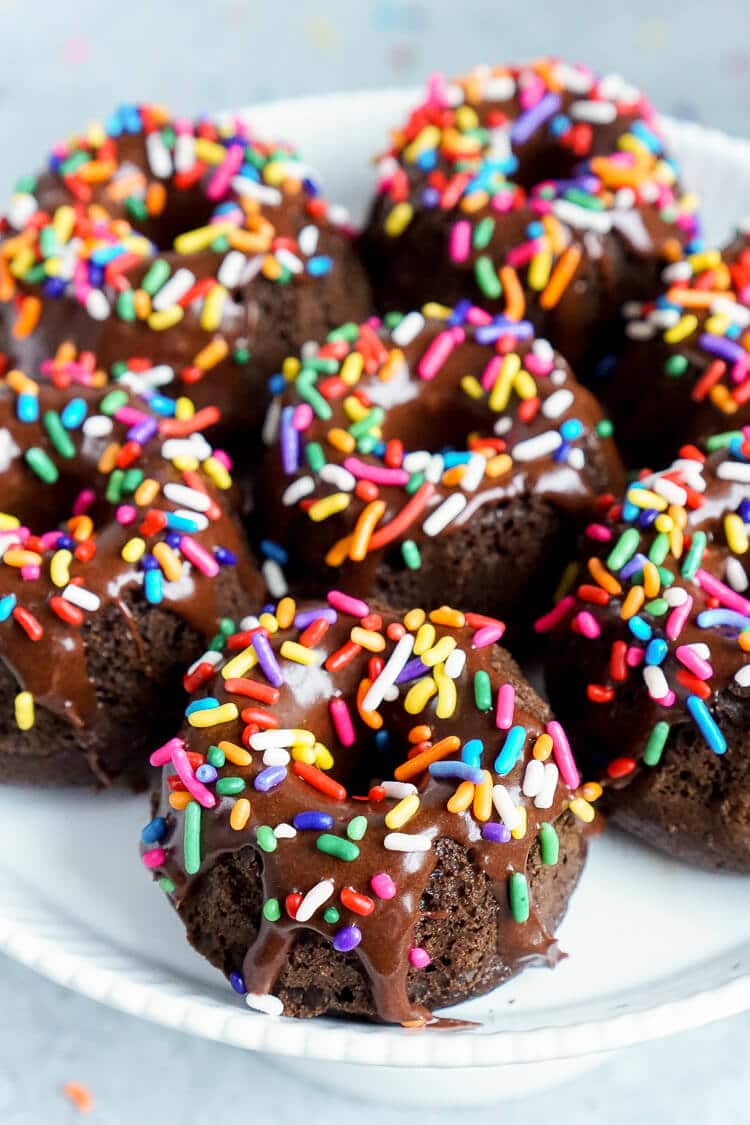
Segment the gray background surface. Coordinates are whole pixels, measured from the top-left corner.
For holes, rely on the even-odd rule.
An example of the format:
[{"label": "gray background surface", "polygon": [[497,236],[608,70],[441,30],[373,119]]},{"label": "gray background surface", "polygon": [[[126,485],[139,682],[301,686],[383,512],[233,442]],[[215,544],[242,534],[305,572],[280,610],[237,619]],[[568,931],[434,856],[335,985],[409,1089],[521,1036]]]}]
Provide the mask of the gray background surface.
[{"label": "gray background surface", "polygon": [[[478,61],[517,60],[550,50],[625,75],[648,91],[662,110],[750,136],[750,8],[746,0],[685,0],[684,4],[629,0],[616,6],[590,0],[544,0],[520,5],[517,0],[307,0],[158,0],[0,0],[0,41],[4,65],[0,77],[0,193],[3,197],[20,174],[37,166],[53,140],[102,115],[118,100],[160,100],[187,114],[310,92],[416,83],[431,69],[459,70]],[[369,1125],[387,1118],[392,1125],[414,1120],[414,1111],[399,1113],[346,1102],[302,1084],[259,1057],[168,1032],[110,1011],[64,991],[0,957],[0,1125],[56,1125],[80,1119],[60,1091],[65,1081],[80,1080],[91,1088],[97,1104],[88,1120],[99,1125],[273,1120],[275,1125],[340,1121]],[[460,1113],[475,1123],[590,1125],[660,1125],[675,1122],[714,1125],[750,1121],[747,1057],[750,1049],[750,1017],[740,1017],[694,1033],[622,1053],[582,1080],[526,1103]],[[444,1114],[419,1114],[419,1122],[457,1120],[459,1110]]]}]

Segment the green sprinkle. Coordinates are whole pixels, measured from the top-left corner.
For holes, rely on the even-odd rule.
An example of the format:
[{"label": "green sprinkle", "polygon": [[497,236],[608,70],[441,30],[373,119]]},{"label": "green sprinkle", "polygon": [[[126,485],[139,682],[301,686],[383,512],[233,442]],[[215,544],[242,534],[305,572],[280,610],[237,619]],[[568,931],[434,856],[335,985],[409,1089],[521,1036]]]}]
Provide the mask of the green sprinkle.
[{"label": "green sprinkle", "polygon": [[619,571],[630,559],[635,553],[638,548],[640,540],[640,532],[635,528],[629,528],[624,531],[607,559],[607,565],[609,569]]},{"label": "green sprinkle", "polygon": [[707,537],[705,532],[697,531],[693,535],[691,545],[681,570],[682,577],[686,579],[692,579],[700,566],[707,543]]},{"label": "green sprinkle", "polygon": [[648,553],[649,560],[657,566],[661,565],[669,552],[670,544],[669,538],[666,533],[660,532],[655,538]]},{"label": "green sprinkle", "polygon": [[281,916],[281,909],[279,901],[277,898],[270,898],[263,903],[263,916],[268,922],[277,922]]},{"label": "green sprinkle", "polygon": [[518,923],[524,923],[528,920],[530,912],[528,883],[525,874],[516,871],[510,876],[509,893],[510,906],[513,919]]},{"label": "green sprinkle", "polygon": [[543,864],[550,866],[556,866],[559,856],[559,840],[558,835],[554,827],[551,823],[545,822],[540,826],[539,834],[540,852]]},{"label": "green sprinkle", "polygon": [[185,808],[184,821],[184,865],[186,874],[195,874],[199,871],[201,863],[201,805],[193,799]]},{"label": "green sprinkle", "polygon": [[294,385],[299,397],[310,405],[317,416],[324,421],[330,420],[332,416],[332,408],[315,387],[316,376],[314,371],[304,368],[299,374]]},{"label": "green sprinkle", "polygon": [[592,195],[587,192],[577,188],[571,188],[564,192],[563,198],[567,201],[586,210],[595,211],[600,211],[604,209],[604,203],[596,196]]},{"label": "green sprinkle", "polygon": [[660,565],[658,568],[661,583],[664,588],[667,588],[673,584],[675,577],[669,569]]},{"label": "green sprinkle", "polygon": [[481,220],[474,229],[472,242],[475,249],[480,250],[485,249],[491,241],[495,228],[495,219],[489,215]]},{"label": "green sprinkle", "polygon": [[236,623],[231,618],[225,617],[219,621],[219,629],[222,634],[228,637],[232,635],[236,630]]},{"label": "green sprinkle", "polygon": [[705,444],[708,451],[710,452],[729,447],[734,440],[743,441],[743,435],[741,431],[734,430],[726,432],[708,437]]},{"label": "green sprinkle", "polygon": [[492,708],[492,693],[490,677],[485,670],[480,670],[475,673],[473,682],[475,703],[478,710],[485,712]]},{"label": "green sprinkle", "polygon": [[159,880],[158,884],[162,891],[167,894],[173,894],[176,888],[172,880],[166,877],[163,877]]},{"label": "green sprinkle", "polygon": [[321,374],[330,375],[334,375],[338,373],[340,365],[336,359],[330,359],[313,357],[305,361],[305,368],[313,370]]},{"label": "green sprinkle", "polygon": [[360,850],[355,843],[329,833],[324,833],[317,838],[316,843],[317,849],[324,853],[347,862],[352,862],[359,857]]},{"label": "green sprinkle", "polygon": [[41,229],[39,236],[39,245],[42,256],[45,258],[53,257],[59,250],[59,246],[56,233],[52,226],[48,226]]},{"label": "green sprinkle", "polygon": [[643,760],[647,766],[656,766],[660,761],[670,730],[670,724],[663,720],[656,723],[650,734],[644,751]]},{"label": "green sprinkle", "polygon": [[360,841],[364,836],[367,830],[367,821],[365,816],[359,815],[351,819],[348,823],[346,829],[346,833],[349,839],[353,841]]},{"label": "green sprinkle", "polygon": [[129,468],[124,474],[122,484],[122,490],[123,494],[133,494],[145,478],[143,472],[140,468]]},{"label": "green sprinkle", "polygon": [[595,427],[597,435],[602,438],[610,438],[614,432],[614,425],[610,419],[602,419],[598,422],[597,422]]},{"label": "green sprinkle", "polygon": [[128,196],[125,202],[126,210],[130,216],[137,220],[147,220],[149,216],[148,210],[143,200],[136,196]]},{"label": "green sprinkle", "polygon": [[116,361],[111,365],[110,370],[113,379],[118,379],[125,375],[128,370],[127,363],[123,361]]},{"label": "green sprinkle", "polygon": [[324,921],[330,924],[336,924],[340,919],[340,914],[338,910],[335,906],[330,906],[323,912],[323,917]]},{"label": "green sprinkle", "polygon": [[359,335],[359,326],[353,322],[346,322],[346,323],[334,329],[328,333],[327,340],[330,342],[337,342],[342,340],[346,342],[353,343],[356,341]]},{"label": "green sprinkle", "polygon": [[644,607],[645,612],[649,614],[653,617],[661,617],[668,611],[669,606],[665,599],[661,598],[656,598],[646,604]]},{"label": "green sprinkle", "polygon": [[358,421],[353,423],[349,428],[351,435],[356,439],[369,435],[370,431],[376,427],[380,426],[385,416],[384,410],[380,407],[375,407],[362,418]]},{"label": "green sprinkle", "polygon": [[357,445],[358,452],[364,455],[372,453],[379,441],[371,434],[366,434],[358,440]]},{"label": "green sprinkle", "polygon": [[266,825],[262,825],[257,828],[256,833],[256,837],[258,845],[265,853],[272,853],[278,848],[278,841],[272,828]]},{"label": "green sprinkle", "polygon": [[158,258],[152,262],[141,283],[141,288],[147,292],[152,297],[160,290],[169,278],[171,273],[170,266],[166,259]]},{"label": "green sprinkle", "polygon": [[383,323],[388,330],[392,331],[403,321],[405,314],[393,311],[385,314],[383,318]]},{"label": "green sprinkle", "polygon": [[404,561],[408,569],[413,570],[418,570],[421,566],[421,554],[418,546],[413,540],[409,539],[404,541],[401,546],[401,550]]},{"label": "green sprinkle", "polygon": [[683,355],[676,354],[668,358],[664,366],[666,374],[673,377],[677,377],[682,376],[688,367],[688,359]]},{"label": "green sprinkle", "polygon": [[127,322],[134,322],[136,318],[134,293],[131,289],[127,289],[118,294],[116,302],[116,311],[118,316],[123,320]]},{"label": "green sprinkle", "polygon": [[224,796],[230,796],[242,793],[246,787],[246,783],[244,779],[240,777],[223,777],[216,782],[215,790],[218,794]]},{"label": "green sprinkle", "polygon": [[502,287],[498,275],[490,258],[486,255],[481,255],[475,263],[475,278],[478,286],[483,295],[489,299],[498,299],[502,293]]},{"label": "green sprinkle", "polygon": [[408,495],[412,495],[417,492],[425,480],[424,474],[420,472],[411,475],[405,487],[405,490]]},{"label": "green sprinkle", "polygon": [[209,651],[218,652],[222,652],[226,645],[226,639],[222,633],[217,633],[211,640],[208,646]]},{"label": "green sprinkle", "polygon": [[326,460],[324,452],[321,445],[317,442],[309,442],[306,447],[305,453],[308,464],[312,472],[317,473],[324,467]]},{"label": "green sprinkle", "polygon": [[60,164],[60,172],[63,177],[69,176],[83,165],[89,163],[89,155],[85,152],[81,151],[73,154]]},{"label": "green sprinkle", "polygon": [[17,181],[14,189],[16,193],[33,193],[36,187],[37,181],[33,175],[27,175],[22,177]]},{"label": "green sprinkle", "polygon": [[121,390],[112,390],[102,398],[99,409],[105,415],[112,416],[128,402],[128,396],[126,392]]},{"label": "green sprinkle", "polygon": [[45,484],[53,484],[58,480],[59,474],[58,470],[45,451],[39,447],[30,447],[26,452],[24,456],[25,461],[38,478],[39,477]]},{"label": "green sprinkle", "polygon": [[215,253],[221,254],[225,253],[229,250],[230,246],[228,239],[226,235],[222,235],[214,240],[210,245],[210,249]]},{"label": "green sprinkle", "polygon": [[246,365],[250,362],[251,354],[249,348],[242,346],[238,346],[234,349],[232,357],[234,362],[238,365]]},{"label": "green sprinkle", "polygon": [[222,768],[226,762],[226,755],[217,745],[211,745],[207,753],[207,762],[215,768]]}]

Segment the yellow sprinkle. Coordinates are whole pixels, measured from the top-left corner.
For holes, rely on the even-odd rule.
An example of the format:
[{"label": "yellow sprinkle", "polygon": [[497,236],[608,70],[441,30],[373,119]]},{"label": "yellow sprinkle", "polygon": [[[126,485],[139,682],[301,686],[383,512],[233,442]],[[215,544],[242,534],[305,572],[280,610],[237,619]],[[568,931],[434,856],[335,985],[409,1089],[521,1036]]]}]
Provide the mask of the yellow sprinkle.
[{"label": "yellow sprinkle", "polygon": [[531,288],[536,291],[540,291],[545,288],[549,280],[552,264],[552,253],[550,249],[545,248],[538,251],[531,260],[528,273],[528,283]]},{"label": "yellow sprinkle", "polygon": [[521,367],[521,359],[517,353],[509,353],[504,359],[497,377],[489,395],[488,404],[490,409],[495,412],[506,410],[514,381]]},{"label": "yellow sprinkle", "polygon": [[306,746],[298,746],[292,748],[291,753],[293,760],[302,762],[309,765],[317,764],[316,759],[316,753],[314,747]]},{"label": "yellow sprinkle", "polygon": [[24,373],[17,369],[13,369],[6,375],[5,380],[10,387],[18,394],[30,394],[38,397],[39,389],[38,385]]},{"label": "yellow sprinkle", "polygon": [[52,226],[58,241],[62,243],[67,243],[73,232],[75,225],[75,212],[72,206],[64,205],[57,208],[53,217]]},{"label": "yellow sprinkle", "polygon": [[90,539],[93,533],[94,528],[93,521],[90,516],[84,515],[73,517],[67,522],[68,530],[74,539],[79,542]]},{"label": "yellow sprinkle", "polygon": [[728,316],[715,314],[709,317],[705,322],[705,330],[711,334],[720,335],[724,335],[731,324],[731,320]]},{"label": "yellow sprinkle", "polygon": [[334,764],[334,759],[329,749],[323,743],[316,742],[314,746],[314,764],[323,770],[330,770]]},{"label": "yellow sprinkle", "polygon": [[404,707],[407,713],[412,715],[420,713],[424,708],[429,700],[437,691],[437,686],[433,677],[424,677],[416,682],[409,690],[404,701]]},{"label": "yellow sprinkle", "polygon": [[450,306],[443,305],[437,302],[427,302],[422,308],[423,315],[428,319],[446,319],[453,314],[453,310]]},{"label": "yellow sprinkle", "polygon": [[145,478],[135,491],[134,498],[136,505],[142,507],[151,505],[156,499],[159,494],[160,486],[158,482],[152,478]]},{"label": "yellow sprinkle", "polygon": [[297,643],[287,640],[281,645],[280,652],[281,657],[301,665],[312,666],[319,662],[319,658],[315,651]]},{"label": "yellow sprinkle", "polygon": [[193,798],[189,792],[177,791],[169,794],[169,802],[170,806],[177,811],[182,811],[192,802]]},{"label": "yellow sprinkle", "polygon": [[456,813],[467,811],[473,800],[475,787],[472,782],[467,780],[460,783],[447,803],[447,808],[449,812]]},{"label": "yellow sprinkle", "polygon": [[603,790],[602,786],[598,782],[590,781],[584,784],[581,789],[582,796],[589,802],[593,802],[597,800],[601,797]]},{"label": "yellow sprinkle", "polygon": [[257,655],[252,645],[248,647],[229,660],[222,670],[222,677],[226,679],[243,677],[247,671],[254,667],[257,663]]},{"label": "yellow sprinkle", "polygon": [[435,125],[426,125],[403,151],[403,156],[406,161],[410,163],[415,162],[417,158],[424,150],[437,148],[441,140],[441,134],[439,128]]},{"label": "yellow sprinkle", "polygon": [[523,400],[527,400],[535,397],[538,390],[536,382],[533,377],[529,372],[522,368],[515,377],[514,384],[514,388],[519,397]]},{"label": "yellow sprinkle", "polygon": [[433,625],[429,623],[424,623],[419,628],[415,639],[413,652],[415,656],[420,656],[429,650],[435,643],[436,635],[436,631]]},{"label": "yellow sprinkle", "polygon": [[15,710],[15,717],[18,728],[23,731],[29,730],[34,726],[35,718],[34,700],[32,694],[27,691],[21,691],[16,695],[14,704]]},{"label": "yellow sprinkle", "polygon": [[195,471],[199,468],[199,461],[194,457],[183,456],[173,457],[172,462],[173,466],[180,472]]},{"label": "yellow sprinkle", "polygon": [[348,493],[338,492],[324,498],[312,504],[307,513],[310,519],[314,522],[320,522],[346,509],[349,505],[351,501],[351,497]]},{"label": "yellow sprinkle", "polygon": [[148,325],[152,330],[161,331],[171,328],[180,322],[184,316],[184,309],[180,306],[176,304],[165,309],[150,313],[148,316]]},{"label": "yellow sprinkle", "polygon": [[632,587],[628,592],[621,607],[620,615],[622,620],[628,620],[637,614],[645,602],[645,592],[642,586],[637,585]]},{"label": "yellow sprinkle", "polygon": [[417,794],[409,794],[397,803],[385,816],[385,826],[392,830],[396,830],[402,827],[415,816],[419,809],[420,805],[420,800]]},{"label": "yellow sprinkle", "polygon": [[218,744],[219,749],[223,751],[227,760],[234,765],[242,766],[246,766],[250,764],[252,760],[252,755],[244,748],[236,744],[226,740],[222,740]]},{"label": "yellow sprinkle", "polygon": [[260,614],[258,619],[259,623],[263,628],[267,629],[269,633],[273,634],[277,633],[279,629],[279,625],[277,617],[272,612],[265,612]]},{"label": "yellow sprinkle", "polygon": [[137,562],[143,555],[146,549],[146,544],[144,539],[139,537],[133,537],[124,544],[121,553],[122,558],[127,562],[133,564]]},{"label": "yellow sprinkle", "polygon": [[194,359],[194,363],[201,371],[207,371],[215,367],[227,356],[229,349],[227,342],[223,337],[215,337],[202,349],[197,354]]},{"label": "yellow sprinkle", "polygon": [[238,798],[230,813],[230,826],[236,831],[242,831],[246,826],[250,817],[251,811],[251,806],[248,798]]},{"label": "yellow sprinkle", "polygon": [[551,755],[553,747],[553,742],[551,737],[548,733],[543,733],[537,737],[533,749],[533,758],[540,761],[547,761]]},{"label": "yellow sprinkle", "polygon": [[301,369],[301,361],[296,357],[290,356],[283,361],[282,368],[282,373],[286,381],[290,382],[294,382]]},{"label": "yellow sprinkle", "polygon": [[664,332],[664,341],[671,344],[679,343],[694,333],[698,326],[698,318],[693,314],[686,314],[680,318],[678,322]]},{"label": "yellow sprinkle", "polygon": [[385,648],[385,637],[380,633],[374,630],[368,630],[360,626],[356,626],[351,629],[350,637],[352,642],[369,651],[374,652],[382,652]]},{"label": "yellow sprinkle", "polygon": [[144,290],[140,288],[135,290],[133,296],[134,304],[134,308],[136,316],[139,320],[143,320],[147,319],[151,312],[152,307],[150,295]]},{"label": "yellow sprinkle", "polygon": [[437,625],[440,625],[455,629],[464,627],[466,622],[465,615],[461,612],[449,606],[442,606],[430,612],[429,617],[430,621]]},{"label": "yellow sprinkle", "polygon": [[50,565],[50,574],[53,584],[59,588],[66,587],[70,579],[70,564],[73,558],[72,554],[69,550],[61,549],[56,551],[51,560]]},{"label": "yellow sprinkle", "polygon": [[435,644],[425,652],[421,654],[422,662],[428,667],[432,667],[445,662],[456,647],[457,643],[455,637],[449,635],[445,635]]},{"label": "yellow sprinkle", "polygon": [[391,237],[396,237],[402,234],[412,220],[413,214],[413,208],[411,204],[404,201],[396,204],[390,212],[385,221],[384,228],[387,235]]},{"label": "yellow sprinkle", "polygon": [[[180,254],[188,254],[206,249],[215,241],[226,235],[233,230],[235,224],[231,222],[224,222],[209,225],[181,234],[174,241],[174,249]],[[222,159],[225,152],[222,147]]]},{"label": "yellow sprinkle", "polygon": [[366,418],[370,410],[360,400],[354,396],[350,395],[343,400],[343,405],[349,421],[356,422]]},{"label": "yellow sprinkle", "polygon": [[504,453],[493,457],[487,462],[485,473],[488,478],[495,479],[507,473],[512,467],[513,462],[510,455]]},{"label": "yellow sprinkle", "polygon": [[203,461],[203,468],[209,478],[216,487],[221,491],[228,490],[232,484],[232,477],[226,467],[218,458],[212,456]]},{"label": "yellow sprinkle", "polygon": [[438,692],[438,700],[436,710],[436,717],[443,719],[451,718],[455,714],[457,703],[457,690],[455,681],[446,675],[444,664],[440,663],[435,665],[433,673]]},{"label": "yellow sprinkle", "polygon": [[666,513],[661,513],[654,519],[654,526],[657,531],[668,534],[671,532],[674,526],[674,522],[671,516]]},{"label": "yellow sprinkle", "polygon": [[484,395],[483,389],[478,379],[473,375],[468,374],[462,377],[460,385],[463,391],[470,397],[476,400],[481,399]]},{"label": "yellow sprinkle", "polygon": [[684,535],[681,527],[674,527],[670,534],[670,551],[675,559],[679,559],[682,557],[684,544]]},{"label": "yellow sprinkle", "polygon": [[725,515],[724,526],[727,542],[732,552],[739,555],[747,552],[749,543],[748,538],[742,518],[736,512]]},{"label": "yellow sprinkle", "polygon": [[409,611],[404,615],[403,622],[404,626],[411,632],[415,632],[421,627],[425,620],[426,616],[425,611],[420,608],[416,608]]},{"label": "yellow sprinkle", "polygon": [[159,563],[161,569],[167,581],[174,582],[178,581],[182,574],[182,566],[180,558],[174,550],[164,540],[154,545],[152,553]]},{"label": "yellow sprinkle", "polygon": [[527,812],[524,806],[517,806],[518,820],[516,827],[511,830],[511,834],[514,839],[519,840],[525,837],[527,829]]},{"label": "yellow sprinkle", "polygon": [[230,722],[237,719],[239,715],[238,707],[232,703],[226,703],[218,707],[195,711],[187,716],[189,725],[199,728],[209,728],[226,722]]},{"label": "yellow sprinkle", "polygon": [[650,509],[654,508],[660,511],[665,511],[668,505],[666,499],[660,495],[652,491],[645,489],[633,488],[628,491],[627,496],[628,501],[637,507],[644,509]]},{"label": "yellow sprinkle", "polygon": [[356,441],[354,437],[345,430],[338,427],[334,427],[327,433],[327,440],[329,444],[342,453],[352,453],[356,447]]},{"label": "yellow sprinkle", "polygon": [[491,774],[488,770],[482,769],[482,782],[475,787],[473,802],[473,810],[474,816],[478,821],[483,823],[489,820],[492,812],[493,804],[493,783]]},{"label": "yellow sprinkle", "polygon": [[221,164],[226,156],[226,151],[223,145],[203,137],[196,137],[194,144],[194,149],[196,157],[201,161],[214,165]]},{"label": "yellow sprinkle", "polygon": [[343,382],[349,386],[354,386],[359,380],[364,368],[364,356],[359,352],[351,352],[344,360],[340,368],[339,376]]},{"label": "yellow sprinkle", "polygon": [[0,530],[4,531],[9,530],[14,530],[20,526],[20,520],[16,517],[7,513],[0,512]]},{"label": "yellow sprinkle", "polygon": [[595,817],[595,811],[592,805],[582,797],[576,797],[570,803],[569,807],[576,817],[586,823],[591,823]]},{"label": "yellow sprinkle", "polygon": [[705,250],[693,254],[688,257],[688,261],[694,273],[699,273],[709,269],[713,269],[721,264],[721,253],[717,250]]},{"label": "yellow sprinkle", "polygon": [[201,327],[206,331],[212,332],[217,330],[220,326],[223,309],[228,293],[225,287],[217,282],[208,292],[204,299],[200,319]]},{"label": "yellow sprinkle", "polygon": [[282,597],[277,606],[276,613],[276,619],[280,629],[287,629],[292,625],[296,611],[296,603],[293,597]]}]

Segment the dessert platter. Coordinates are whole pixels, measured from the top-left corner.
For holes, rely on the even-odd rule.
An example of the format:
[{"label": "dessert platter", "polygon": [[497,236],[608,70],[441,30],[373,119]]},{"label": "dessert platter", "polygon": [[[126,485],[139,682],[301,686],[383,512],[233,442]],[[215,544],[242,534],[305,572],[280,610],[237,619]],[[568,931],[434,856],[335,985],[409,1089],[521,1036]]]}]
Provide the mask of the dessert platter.
[{"label": "dessert platter", "polygon": [[750,1008],[750,579],[750,144],[660,116],[626,80],[546,58],[521,67],[478,67],[458,78],[431,77],[424,90],[325,95],[189,121],[154,105],[120,107],[100,125],[60,142],[10,197],[0,231],[0,808],[0,949],[60,983],[147,1020],[270,1055],[316,1081],[399,1103],[467,1103],[526,1094],[593,1066],[608,1052]]}]

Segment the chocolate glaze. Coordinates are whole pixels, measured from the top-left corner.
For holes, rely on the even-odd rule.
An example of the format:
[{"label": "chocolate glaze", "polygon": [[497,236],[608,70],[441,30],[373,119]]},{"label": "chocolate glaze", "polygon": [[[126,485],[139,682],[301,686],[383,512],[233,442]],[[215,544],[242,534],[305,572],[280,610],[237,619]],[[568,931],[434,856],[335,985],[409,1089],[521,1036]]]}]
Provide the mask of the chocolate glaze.
[{"label": "chocolate glaze", "polygon": [[[377,1017],[387,1022],[425,1022],[430,1013],[409,1001],[406,981],[420,901],[436,862],[434,850],[404,853],[386,850],[383,842],[389,831],[383,820],[395,799],[369,800],[366,796],[406,758],[409,731],[417,724],[428,723],[434,741],[455,733],[463,744],[474,737],[484,740],[483,768],[489,770],[506,737],[495,725],[494,711],[480,712],[473,701],[472,678],[479,669],[489,674],[494,689],[510,679],[518,690],[513,722],[527,728],[522,756],[508,776],[492,778],[506,785],[514,801],[524,807],[529,822],[523,838],[504,844],[482,839],[482,825],[471,810],[451,814],[445,804],[458,782],[438,780],[426,772],[415,777],[421,803],[418,813],[400,830],[436,840],[445,836],[468,848],[475,866],[490,878],[498,904],[497,952],[512,972],[530,963],[554,963],[560,954],[532,904],[528,922],[515,923],[508,908],[508,877],[514,872],[525,872],[530,851],[542,822],[554,823],[566,809],[573,793],[559,779],[551,808],[543,811],[521,793],[521,784],[534,741],[543,730],[547,710],[522,679],[508,656],[492,646],[473,649],[471,629],[438,627],[436,640],[451,634],[468,657],[457,682],[457,705],[450,718],[436,719],[434,699],[421,714],[406,714],[401,697],[378,708],[391,741],[385,751],[375,745],[374,732],[363,723],[353,704],[362,678],[368,675],[369,654],[364,651],[336,674],[320,665],[347,641],[356,619],[341,614],[316,649],[316,667],[306,667],[281,659],[285,681],[276,704],[268,706],[281,728],[305,728],[334,753],[332,775],[346,787],[348,797],[338,801],[318,793],[290,770],[282,785],[266,794],[251,787],[262,767],[262,753],[254,750],[251,765],[221,767],[218,774],[246,778],[252,814],[240,832],[229,825],[234,798],[219,797],[215,808],[202,810],[200,870],[187,875],[181,849],[185,814],[169,806],[171,765],[165,766],[158,812],[169,824],[158,874],[173,881],[172,899],[178,911],[201,891],[201,877],[220,856],[254,846],[262,862],[264,899],[277,898],[283,913],[275,924],[261,919],[257,939],[248,951],[242,969],[245,986],[250,993],[270,993],[300,930],[309,928],[331,940],[339,925],[324,922],[321,909],[305,924],[297,923],[283,907],[288,893],[304,894],[323,879],[333,879],[336,893],[329,901],[341,909],[340,925],[357,924],[363,937],[356,951],[370,982]],[[365,815],[369,826],[353,863],[332,858],[315,848],[318,832],[298,830],[295,839],[279,839],[275,852],[258,850],[256,828],[291,823],[297,813],[312,809],[328,812],[335,822],[329,831],[346,839],[346,825],[354,816]],[[370,879],[380,871],[391,875],[398,894],[387,902],[374,896],[374,911],[362,918],[342,907],[337,893],[348,885],[371,896]],[[187,725],[181,734],[189,751],[203,755],[222,738],[241,746],[243,723],[237,720],[201,730]],[[357,738],[348,750],[339,743],[328,706],[332,699],[348,700]],[[233,702],[241,707],[250,701],[228,692],[224,681],[218,674],[205,690],[220,703]],[[297,629],[270,636],[276,654],[285,640],[297,638]],[[383,629],[398,618],[383,612]],[[382,657],[387,660],[395,644],[389,639]]]}]

